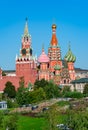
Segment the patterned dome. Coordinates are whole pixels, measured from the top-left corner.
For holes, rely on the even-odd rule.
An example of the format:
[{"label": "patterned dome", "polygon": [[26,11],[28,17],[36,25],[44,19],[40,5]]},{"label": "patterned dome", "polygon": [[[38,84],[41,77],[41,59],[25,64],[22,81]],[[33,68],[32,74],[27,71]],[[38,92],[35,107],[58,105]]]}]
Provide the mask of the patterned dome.
[{"label": "patterned dome", "polygon": [[61,69],[60,65],[56,64],[54,67],[55,70],[60,70]]},{"label": "patterned dome", "polygon": [[39,56],[38,61],[40,63],[46,63],[50,61],[49,57],[45,54],[44,49],[42,49],[42,54]]},{"label": "patterned dome", "polygon": [[75,62],[76,60],[76,58],[73,54],[69,46],[69,49],[67,53],[64,58],[67,62]]}]

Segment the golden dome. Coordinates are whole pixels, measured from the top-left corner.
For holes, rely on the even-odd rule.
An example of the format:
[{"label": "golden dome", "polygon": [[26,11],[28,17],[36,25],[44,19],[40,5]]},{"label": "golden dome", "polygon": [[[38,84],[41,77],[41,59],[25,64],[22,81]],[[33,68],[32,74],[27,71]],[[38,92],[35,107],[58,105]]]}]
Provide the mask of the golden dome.
[{"label": "golden dome", "polygon": [[53,24],[52,27],[52,29],[56,29],[56,24]]}]

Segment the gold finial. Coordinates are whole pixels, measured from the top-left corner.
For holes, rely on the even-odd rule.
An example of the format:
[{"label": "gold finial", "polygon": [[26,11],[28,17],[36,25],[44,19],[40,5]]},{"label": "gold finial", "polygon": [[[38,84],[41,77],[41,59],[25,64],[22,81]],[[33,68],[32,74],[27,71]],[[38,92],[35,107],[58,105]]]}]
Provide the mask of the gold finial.
[{"label": "gold finial", "polygon": [[52,27],[52,29],[56,29],[57,25],[56,27],[56,24],[53,24]]}]

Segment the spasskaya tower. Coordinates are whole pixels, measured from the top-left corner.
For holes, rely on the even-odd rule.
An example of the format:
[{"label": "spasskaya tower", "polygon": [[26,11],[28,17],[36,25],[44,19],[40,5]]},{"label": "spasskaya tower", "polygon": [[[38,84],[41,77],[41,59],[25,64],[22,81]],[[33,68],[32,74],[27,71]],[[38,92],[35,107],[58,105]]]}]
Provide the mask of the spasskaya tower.
[{"label": "spasskaya tower", "polygon": [[22,46],[20,50],[20,55],[18,56],[16,56],[16,76],[20,77],[24,77],[26,87],[27,86],[29,82],[34,83],[36,79],[36,77],[37,71],[36,73],[37,60],[35,56],[33,56],[33,52],[31,44],[31,35],[29,34],[28,27],[28,22],[26,18],[25,28],[24,29],[24,33],[22,37]]}]

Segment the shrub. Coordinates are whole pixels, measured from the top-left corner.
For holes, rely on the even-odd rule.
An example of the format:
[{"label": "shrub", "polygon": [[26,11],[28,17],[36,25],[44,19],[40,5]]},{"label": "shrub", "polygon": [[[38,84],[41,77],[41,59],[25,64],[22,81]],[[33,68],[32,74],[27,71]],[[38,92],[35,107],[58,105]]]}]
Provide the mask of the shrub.
[{"label": "shrub", "polygon": [[73,91],[75,92],[66,92],[64,95],[64,97],[77,98],[83,98],[83,94],[79,92]]}]

